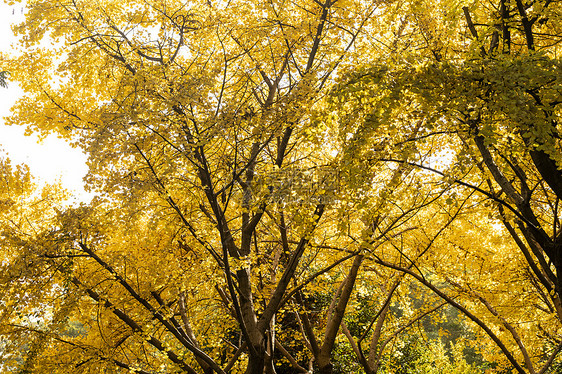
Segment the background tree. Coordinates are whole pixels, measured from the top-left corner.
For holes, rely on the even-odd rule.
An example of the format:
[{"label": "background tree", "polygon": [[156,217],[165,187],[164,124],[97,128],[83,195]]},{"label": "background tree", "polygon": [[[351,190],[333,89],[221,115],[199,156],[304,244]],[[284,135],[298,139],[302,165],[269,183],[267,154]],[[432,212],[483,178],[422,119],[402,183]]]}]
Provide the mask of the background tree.
[{"label": "background tree", "polygon": [[9,73],[10,72],[4,71],[0,71],[0,86],[6,88],[8,87],[7,80]]}]

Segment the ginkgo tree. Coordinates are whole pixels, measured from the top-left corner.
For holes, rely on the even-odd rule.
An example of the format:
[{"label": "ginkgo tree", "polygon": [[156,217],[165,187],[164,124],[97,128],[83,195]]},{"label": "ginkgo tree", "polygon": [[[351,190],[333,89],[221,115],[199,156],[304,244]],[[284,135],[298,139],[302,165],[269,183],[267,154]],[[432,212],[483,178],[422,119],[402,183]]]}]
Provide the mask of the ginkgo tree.
[{"label": "ginkgo tree", "polygon": [[[456,2],[331,1],[110,1],[30,1],[20,32],[21,52],[2,66],[25,91],[9,121],[43,135],[54,133],[83,148],[88,154],[87,186],[98,195],[90,204],[65,208],[52,202],[53,212],[30,205],[29,214],[43,217],[42,224],[10,230],[2,249],[6,274],[1,326],[13,372],[265,373],[288,372],[393,372],[392,351],[402,344],[401,337],[450,303],[475,323],[473,335],[483,331],[494,344],[485,358],[493,366],[533,372],[539,363],[545,372],[557,358],[539,339],[544,335],[558,345],[559,317],[553,317],[559,297],[545,257],[528,257],[541,247],[529,209],[537,221],[556,220],[557,204],[548,188],[529,187],[531,199],[521,206],[508,189],[499,194],[504,179],[542,182],[547,177],[532,172],[533,152],[555,156],[542,132],[532,135],[512,130],[519,105],[512,106],[512,87],[501,88],[506,100],[496,99],[499,81],[491,79],[502,65],[504,76],[513,66],[495,62],[520,58],[514,46],[523,40],[513,25],[528,22],[510,10],[503,19],[514,35],[499,52],[497,32],[476,29],[491,12],[484,3],[465,10]],[[530,98],[556,95],[555,60],[549,54],[526,57],[541,64],[530,76]],[[496,213],[522,250],[516,251],[509,237],[482,219]],[[486,149],[502,162],[500,175],[487,160]],[[543,118],[555,119],[555,111],[539,105]],[[555,11],[540,22],[541,28],[556,18]],[[356,366],[345,368],[336,360],[342,357]],[[483,48],[482,40],[488,31],[492,46]],[[442,160],[448,170],[425,165]],[[532,265],[530,273],[521,272],[520,263]],[[519,240],[518,233],[523,233],[532,252]],[[529,327],[524,318],[543,321]],[[484,338],[472,343],[477,348],[489,341]],[[511,304],[512,316],[502,313]],[[528,65],[519,64],[521,76]]]},{"label": "ginkgo tree", "polygon": [[[449,203],[458,205],[458,198],[469,191],[478,195],[488,207],[487,225],[474,220],[482,215],[472,206],[472,223],[464,226],[463,231],[472,233],[468,242],[457,234],[447,240],[463,252],[453,254],[473,257],[462,269],[449,266],[457,259],[417,272],[381,258],[378,262],[414,277],[474,321],[503,353],[506,366],[520,373],[548,373],[561,348],[559,217],[560,179],[560,65],[558,46],[560,39],[559,4],[551,1],[528,2],[518,1],[476,2],[469,6],[455,5],[448,11],[442,11],[450,2],[414,2],[414,16],[401,24],[400,53],[381,58],[352,72],[333,93],[333,101],[338,113],[331,115],[331,120],[355,135],[350,145],[362,151],[353,153],[364,162],[384,162],[414,166],[424,179],[428,173],[443,177],[441,183],[451,183],[457,191]],[[396,152],[391,138],[410,122],[395,115],[406,111],[422,123],[418,136],[409,139],[427,152],[410,153]],[[492,245],[488,254],[475,246],[478,236],[471,227],[488,228],[487,236],[504,238]],[[444,286],[438,287],[425,277],[428,273],[439,274]],[[421,3],[437,11],[419,15]],[[417,50],[405,50],[409,44],[418,46]],[[482,262],[478,271],[471,262]],[[373,153],[382,148],[386,154]],[[503,233],[496,231],[503,225]]]},{"label": "ginkgo tree", "polygon": [[[33,304],[21,303],[25,314],[44,304],[49,312],[39,317],[45,328],[18,323],[17,316],[7,316],[5,324],[18,326],[9,337],[23,346],[30,335],[33,341],[17,370],[39,372],[97,372],[102,371],[216,373],[234,372],[273,373],[286,360],[295,371],[333,372],[332,354],[366,251],[371,251],[420,210],[434,197],[404,198],[405,211],[384,212],[392,192],[369,198],[370,191],[396,188],[405,170],[381,170],[379,180],[371,182],[375,171],[358,174],[357,165],[341,169],[334,129],[312,119],[311,110],[320,109],[328,87],[343,68],[364,60],[371,48],[364,34],[372,35],[386,26],[373,16],[396,6],[391,3],[328,0],[324,2],[143,2],[29,2],[25,23],[18,27],[24,51],[10,62],[10,72],[28,94],[16,104],[11,122],[42,134],[56,133],[82,147],[89,154],[88,186],[99,194],[90,205],[60,210],[40,235],[22,235],[18,244],[51,264],[43,274],[47,278]],[[7,262],[7,266],[29,268],[18,281],[23,289],[37,288],[36,264],[17,259]],[[332,299],[326,313],[315,321],[310,307],[322,293]],[[300,334],[283,334],[292,317],[299,321]],[[298,338],[311,352],[307,353],[283,347]],[[362,181],[366,188],[352,191]]]},{"label": "ginkgo tree", "polygon": [[[9,159],[3,157],[0,161],[0,178],[2,185],[0,201],[0,219],[2,226],[0,237],[2,249],[0,266],[1,270],[1,332],[0,349],[2,360],[1,371],[15,370],[18,361],[27,349],[32,357],[46,339],[39,339],[29,346],[25,345],[25,338],[29,339],[32,330],[48,325],[52,327],[60,326],[64,319],[64,301],[59,290],[50,289],[56,265],[38,252],[38,247],[22,246],[23,242],[31,238],[38,239],[42,232],[48,227],[65,197],[65,193],[55,185],[39,188],[34,184],[28,168],[23,165],[14,166]],[[19,335],[24,339],[9,339],[14,334]],[[43,319],[45,309],[50,318]],[[34,286],[28,288],[29,282],[33,282]],[[19,326],[27,326],[22,331]]]}]

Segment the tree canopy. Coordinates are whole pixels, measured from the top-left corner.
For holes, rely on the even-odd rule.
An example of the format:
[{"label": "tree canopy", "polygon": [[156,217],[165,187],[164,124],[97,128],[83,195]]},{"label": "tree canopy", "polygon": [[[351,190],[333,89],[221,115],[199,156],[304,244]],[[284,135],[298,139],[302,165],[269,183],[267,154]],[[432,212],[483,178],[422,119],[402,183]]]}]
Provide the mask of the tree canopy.
[{"label": "tree canopy", "polygon": [[0,66],[27,94],[16,103],[8,122],[44,136],[54,132],[88,153],[87,187],[97,195],[91,202],[69,207],[59,186],[34,187],[28,171],[2,160],[1,221],[0,369],[15,373],[369,373],[552,373],[562,366],[562,293],[559,205],[562,183],[559,117],[562,103],[560,3],[552,0],[479,1],[468,4],[449,0],[201,1],[48,1],[27,1],[26,21],[17,27],[21,48]]}]

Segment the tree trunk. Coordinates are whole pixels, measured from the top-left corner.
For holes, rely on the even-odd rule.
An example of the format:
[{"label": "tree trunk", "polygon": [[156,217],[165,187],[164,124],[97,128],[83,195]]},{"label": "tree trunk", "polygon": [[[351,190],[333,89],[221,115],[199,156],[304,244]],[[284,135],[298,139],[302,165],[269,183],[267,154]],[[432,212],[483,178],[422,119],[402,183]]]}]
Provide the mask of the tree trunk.
[{"label": "tree trunk", "polygon": [[332,374],[333,370],[333,366],[331,362],[328,361],[328,363],[324,365],[320,366],[320,362],[319,365],[318,374]]},{"label": "tree trunk", "polygon": [[265,345],[260,347],[254,347],[254,352],[250,351],[248,365],[245,374],[264,374],[265,364]]}]

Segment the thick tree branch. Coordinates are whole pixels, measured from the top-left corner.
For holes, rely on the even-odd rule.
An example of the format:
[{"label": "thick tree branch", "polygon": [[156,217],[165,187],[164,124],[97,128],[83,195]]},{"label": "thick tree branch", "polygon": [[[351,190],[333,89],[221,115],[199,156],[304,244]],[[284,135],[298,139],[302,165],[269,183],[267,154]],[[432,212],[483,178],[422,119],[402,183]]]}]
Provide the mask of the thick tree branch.
[{"label": "thick tree branch", "polygon": [[[79,246],[93,259],[113,276],[125,289],[130,295],[148,311],[171,333],[175,336],[178,341],[193,353],[197,357],[201,358],[203,360],[217,372],[222,372],[222,369],[207,355],[190,342],[185,335],[180,332],[176,328],[160,311],[155,309],[146,299],[142,298],[124,278],[120,275],[108,264],[99,257],[96,253],[83,243],[79,243]],[[92,294],[89,292],[87,293],[93,298]]]},{"label": "thick tree branch", "polygon": [[345,311],[355,284],[358,272],[364,257],[363,255],[357,255],[355,258],[347,276],[343,282],[344,285],[341,291],[338,302],[331,317],[327,322],[327,324],[324,339],[317,360],[318,364],[321,368],[327,365],[330,365],[330,359],[337,333],[341,325]]},{"label": "thick tree branch", "polygon": [[[85,290],[88,296],[100,304],[107,309],[112,311],[115,315],[135,332],[144,333],[142,328],[130,317],[125,313],[116,307],[109,301],[103,298],[91,288],[87,287],[75,277],[71,279],[73,284],[80,288]],[[149,335],[147,338],[147,342],[166,355],[171,361],[177,365],[184,371],[190,374],[197,374],[195,370],[182,360],[181,360],[177,354],[165,346],[161,341],[154,337]],[[217,366],[217,373],[226,374]]]}]

